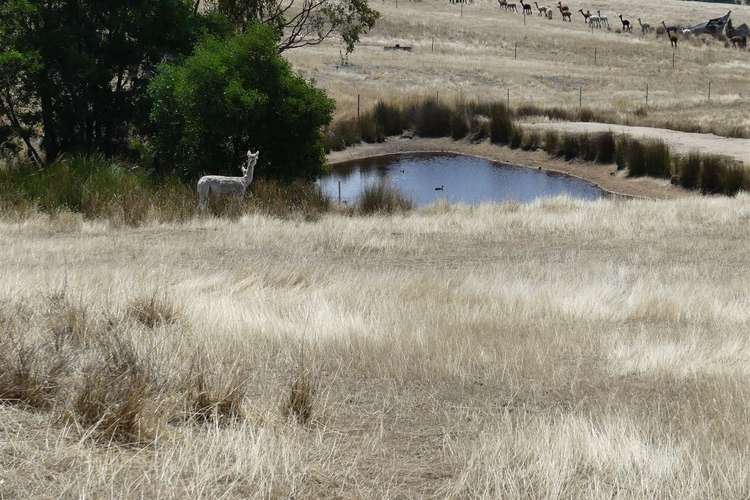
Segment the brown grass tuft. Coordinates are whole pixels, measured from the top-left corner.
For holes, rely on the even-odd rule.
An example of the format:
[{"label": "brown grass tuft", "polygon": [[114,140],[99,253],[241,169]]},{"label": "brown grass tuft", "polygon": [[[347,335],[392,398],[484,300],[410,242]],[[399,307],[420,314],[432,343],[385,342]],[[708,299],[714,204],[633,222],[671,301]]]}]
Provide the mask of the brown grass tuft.
[{"label": "brown grass tuft", "polygon": [[293,419],[299,424],[304,425],[308,423],[312,418],[315,406],[316,396],[316,388],[308,371],[302,370],[298,375],[291,383],[289,389],[289,395],[282,407],[282,414],[287,420]]},{"label": "brown grass tuft", "polygon": [[160,297],[155,293],[147,297],[139,297],[131,301],[127,308],[127,316],[149,328],[154,328],[161,325],[174,323],[177,319],[178,315],[178,310],[174,304],[164,297]]}]

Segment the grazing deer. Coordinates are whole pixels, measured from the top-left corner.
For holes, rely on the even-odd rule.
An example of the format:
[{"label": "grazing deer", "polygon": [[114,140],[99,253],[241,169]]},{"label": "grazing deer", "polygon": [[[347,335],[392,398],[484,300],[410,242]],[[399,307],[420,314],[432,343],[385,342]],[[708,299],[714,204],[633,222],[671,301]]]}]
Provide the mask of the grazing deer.
[{"label": "grazing deer", "polygon": [[678,45],[678,37],[676,33],[676,29],[675,31],[670,30],[662,20],[662,24],[665,29],[665,33],[666,33],[670,40],[671,46],[676,49]]},{"label": "grazing deer", "polygon": [[630,21],[626,19],[623,19],[622,13],[621,15],[620,13],[619,17],[623,26],[623,32],[632,32],[632,26]]},{"label": "grazing deer", "polygon": [[208,206],[209,199],[211,194],[220,195],[233,195],[237,197],[242,197],[253,180],[255,166],[259,156],[259,151],[255,153],[248,151],[246,167],[241,167],[243,177],[237,177],[217,176],[213,175],[201,177],[197,184],[197,189],[199,200],[199,208],[204,211]]}]

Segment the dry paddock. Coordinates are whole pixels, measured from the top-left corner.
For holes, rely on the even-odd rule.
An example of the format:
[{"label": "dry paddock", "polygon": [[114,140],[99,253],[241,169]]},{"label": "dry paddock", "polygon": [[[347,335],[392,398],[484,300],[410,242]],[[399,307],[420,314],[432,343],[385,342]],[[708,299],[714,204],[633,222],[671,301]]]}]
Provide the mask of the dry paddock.
[{"label": "dry paddock", "polygon": [[[533,204],[468,207],[438,205],[406,214],[358,218],[332,214],[313,221],[277,219],[254,214],[234,222],[208,218],[182,224],[119,228],[69,215],[3,221],[0,225],[0,315],[3,367],[19,366],[18,352],[27,353],[27,365],[50,380],[36,406],[10,402],[0,406],[0,497],[9,498],[106,497],[347,497],[376,498],[430,496],[504,498],[740,498],[750,496],[748,386],[750,295],[750,196],[733,199],[693,197],[668,201],[600,201],[587,203],[558,199]],[[81,401],[115,373],[136,373],[140,384],[130,436],[103,433],[117,390],[99,396],[110,403],[93,422]],[[212,414],[186,415],[186,378],[197,370],[210,397],[233,400],[232,410],[217,405]],[[287,411],[295,379],[312,383],[311,416],[305,423]],[[14,380],[5,369],[0,380],[6,387]]]}]

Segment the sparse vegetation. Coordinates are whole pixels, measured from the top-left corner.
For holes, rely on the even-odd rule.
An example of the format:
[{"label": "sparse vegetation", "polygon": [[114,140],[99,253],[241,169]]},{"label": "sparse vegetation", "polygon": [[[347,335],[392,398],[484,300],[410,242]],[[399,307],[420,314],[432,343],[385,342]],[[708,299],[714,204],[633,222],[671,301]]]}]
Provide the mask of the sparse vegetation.
[{"label": "sparse vegetation", "polygon": [[378,183],[367,187],[363,190],[357,204],[357,212],[363,215],[370,215],[380,213],[392,213],[407,210],[412,208],[413,204],[410,200],[401,194],[398,189],[386,183]]}]

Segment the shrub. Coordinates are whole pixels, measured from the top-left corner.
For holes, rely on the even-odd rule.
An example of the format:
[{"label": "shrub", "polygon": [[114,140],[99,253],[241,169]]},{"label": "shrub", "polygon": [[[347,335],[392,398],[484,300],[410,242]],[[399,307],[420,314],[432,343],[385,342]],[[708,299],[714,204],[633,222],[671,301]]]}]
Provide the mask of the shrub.
[{"label": "shrub", "polygon": [[720,180],[722,188],[721,190],[722,194],[729,196],[734,196],[748,185],[746,169],[740,165],[725,165],[721,170]]},{"label": "shrub", "polygon": [[596,121],[596,116],[593,110],[589,108],[581,108],[578,113],[578,120],[582,122],[589,122]]},{"label": "shrub", "polygon": [[509,110],[503,104],[495,104],[490,111],[490,139],[492,143],[499,144],[506,144],[510,142],[514,127]]},{"label": "shrub", "polygon": [[682,187],[692,190],[698,189],[700,185],[701,171],[701,155],[696,152],[691,152],[688,156],[682,159],[679,163],[679,182]]},{"label": "shrub", "polygon": [[722,192],[722,186],[721,182],[722,178],[722,170],[724,166],[724,161],[721,157],[713,155],[704,155],[702,159],[700,186],[702,194],[714,194]]},{"label": "shrub", "polygon": [[205,172],[235,175],[247,149],[259,149],[261,154],[257,168],[266,175],[288,179],[296,177],[310,178],[320,172],[325,162],[324,151],[320,129],[330,123],[335,104],[324,92],[313,87],[302,77],[293,71],[288,62],[278,53],[276,32],[266,25],[254,24],[243,33],[227,38],[206,38],[197,45],[192,55],[179,63],[162,65],[149,87],[157,168],[160,173],[176,173],[187,178],[194,178]]},{"label": "shrub", "polygon": [[653,177],[670,178],[672,173],[672,168],[671,153],[666,144],[662,141],[646,141],[644,145],[645,174]]},{"label": "shrub", "polygon": [[545,131],[544,136],[543,146],[545,151],[552,155],[557,155],[560,139],[560,135],[557,131],[549,129]]},{"label": "shrub", "polygon": [[521,147],[523,140],[523,129],[520,127],[514,125],[512,128],[510,137],[509,146],[514,149],[517,149]]},{"label": "shrub", "polygon": [[362,140],[367,143],[376,143],[383,142],[385,138],[384,134],[379,128],[373,113],[364,113],[356,123],[356,125],[359,129],[359,134]]},{"label": "shrub", "polygon": [[388,104],[379,99],[372,112],[379,131],[384,136],[391,136],[400,135],[408,125],[403,112],[400,106],[393,104]]},{"label": "shrub", "polygon": [[452,111],[448,106],[433,98],[428,98],[421,102],[418,106],[415,125],[416,132],[418,136],[434,138],[451,136],[451,119]]},{"label": "shrub", "polygon": [[389,213],[411,209],[413,205],[411,201],[403,196],[398,190],[384,183],[380,183],[366,188],[360,196],[357,207],[360,214]]},{"label": "shrub", "polygon": [[574,158],[578,155],[579,149],[579,143],[576,135],[567,133],[561,135],[560,141],[558,147],[557,154],[562,157],[566,160],[570,160]]},{"label": "shrub", "polygon": [[195,420],[201,423],[229,424],[243,417],[242,404],[245,395],[243,385],[235,374],[229,378],[229,382],[218,388],[209,388],[206,379],[206,370],[210,363],[204,359],[197,363],[193,363],[183,385],[186,406],[185,413],[186,420]]},{"label": "shrub", "polygon": [[539,149],[541,142],[540,134],[535,128],[524,133],[522,144],[522,149],[526,151]]},{"label": "shrub", "polygon": [[625,165],[628,169],[628,175],[633,177],[646,175],[647,171],[646,162],[646,158],[643,144],[639,141],[630,139],[624,144],[626,144],[624,152],[624,161]]},{"label": "shrub", "polygon": [[469,127],[468,118],[466,114],[463,110],[456,110],[452,113],[450,122],[451,128],[451,137],[455,140],[462,139],[468,135],[469,131]]},{"label": "shrub", "polygon": [[577,137],[578,141],[577,150],[577,156],[583,160],[591,162],[595,161],[598,152],[596,148],[596,144],[591,135],[589,134],[579,134]]},{"label": "shrub", "polygon": [[593,148],[596,152],[596,162],[603,164],[610,164],[615,160],[616,144],[614,134],[611,132],[603,132],[592,135]]},{"label": "shrub", "polygon": [[621,136],[616,139],[615,156],[615,161],[618,170],[624,170],[627,166],[627,153],[631,140],[626,136]]},{"label": "shrub", "polygon": [[360,129],[355,118],[349,118],[340,120],[336,122],[324,131],[323,136],[323,143],[326,150],[331,151],[339,151],[345,149],[350,146],[361,142],[362,138]]}]

